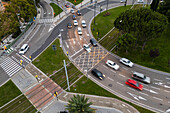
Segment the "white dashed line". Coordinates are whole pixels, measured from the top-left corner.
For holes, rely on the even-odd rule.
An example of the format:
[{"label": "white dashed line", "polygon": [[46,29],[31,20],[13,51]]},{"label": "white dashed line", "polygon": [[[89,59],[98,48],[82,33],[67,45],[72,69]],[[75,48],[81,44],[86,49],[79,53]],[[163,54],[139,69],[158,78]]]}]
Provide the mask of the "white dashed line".
[{"label": "white dashed line", "polygon": [[103,67],[108,68],[106,65],[103,65]]},{"label": "white dashed line", "polygon": [[157,88],[152,86],[150,87],[158,90],[160,90],[160,88]]},{"label": "white dashed line", "polygon": [[119,73],[120,76],[125,77],[124,75],[120,74]]},{"label": "white dashed line", "polygon": [[119,85],[124,86],[122,83],[117,82]]},{"label": "white dashed line", "polygon": [[138,92],[144,95],[149,96],[149,95],[142,92]]},{"label": "white dashed line", "polygon": [[123,69],[128,70],[127,68],[123,67],[122,66]]},{"label": "white dashed line", "polygon": [[153,80],[160,81],[162,82],[162,80],[156,79]]},{"label": "white dashed line", "polygon": [[164,100],[156,97],[152,97],[158,100],[162,101]]},{"label": "white dashed line", "polygon": [[112,70],[110,70],[114,73],[116,73],[116,71]]},{"label": "white dashed line", "polygon": [[65,42],[65,43],[67,47],[68,49],[69,47],[66,41]]},{"label": "white dashed line", "polygon": [[127,109],[128,112],[131,113],[131,111]]},{"label": "white dashed line", "polygon": [[136,91],[130,87],[127,87],[130,89],[134,91]]},{"label": "white dashed line", "polygon": [[170,91],[164,90],[166,92],[170,93]]},{"label": "white dashed line", "polygon": [[108,80],[115,81],[109,77],[106,78],[110,79]]}]

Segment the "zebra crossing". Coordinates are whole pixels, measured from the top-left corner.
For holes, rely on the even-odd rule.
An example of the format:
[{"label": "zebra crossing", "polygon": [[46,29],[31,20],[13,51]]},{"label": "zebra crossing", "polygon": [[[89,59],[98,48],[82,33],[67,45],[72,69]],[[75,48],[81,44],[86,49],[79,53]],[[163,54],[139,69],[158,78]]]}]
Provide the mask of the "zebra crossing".
[{"label": "zebra crossing", "polygon": [[9,77],[11,77],[20,70],[23,68],[19,65],[19,64],[14,61],[9,57],[8,57],[5,59],[4,60],[0,65],[4,71],[8,74]]},{"label": "zebra crossing", "polygon": [[53,23],[54,19],[40,19],[35,21],[38,23]]}]

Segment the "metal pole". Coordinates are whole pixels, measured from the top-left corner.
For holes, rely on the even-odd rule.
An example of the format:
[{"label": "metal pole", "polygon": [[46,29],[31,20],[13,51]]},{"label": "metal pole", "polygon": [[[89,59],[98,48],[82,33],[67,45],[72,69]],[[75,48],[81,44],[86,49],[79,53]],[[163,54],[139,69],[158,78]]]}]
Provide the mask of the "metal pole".
[{"label": "metal pole", "polygon": [[96,6],[96,2],[95,0],[94,7],[94,26],[95,24],[95,18],[96,8],[95,4]]},{"label": "metal pole", "polygon": [[108,10],[108,0],[107,1],[107,12]]},{"label": "metal pole", "polygon": [[64,64],[66,76],[67,81],[68,89],[70,92],[69,81],[67,71],[65,60],[63,60],[64,62]]}]

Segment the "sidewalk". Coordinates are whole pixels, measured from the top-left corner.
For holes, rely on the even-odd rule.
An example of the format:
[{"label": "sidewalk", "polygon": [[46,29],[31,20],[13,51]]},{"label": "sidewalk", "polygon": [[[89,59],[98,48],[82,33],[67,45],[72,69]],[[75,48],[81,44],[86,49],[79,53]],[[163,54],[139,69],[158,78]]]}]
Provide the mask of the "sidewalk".
[{"label": "sidewalk", "polygon": [[[133,113],[139,113],[135,108],[130,105],[126,103],[121,101],[114,98],[105,97],[92,95],[84,94],[79,94],[81,95],[85,95],[86,98],[89,98],[89,102],[92,102],[93,104],[93,106],[98,106],[100,108],[113,108],[118,110],[124,113],[130,112]],[[77,93],[73,93],[66,92],[62,93],[59,97],[59,100],[68,102],[68,100],[72,97],[74,96],[72,95],[77,95]]]}]

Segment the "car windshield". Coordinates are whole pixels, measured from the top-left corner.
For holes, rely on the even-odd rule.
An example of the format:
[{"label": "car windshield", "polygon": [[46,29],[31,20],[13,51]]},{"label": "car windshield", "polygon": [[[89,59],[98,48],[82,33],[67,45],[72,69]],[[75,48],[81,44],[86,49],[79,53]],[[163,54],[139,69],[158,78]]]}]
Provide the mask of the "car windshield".
[{"label": "car windshield", "polygon": [[84,46],[84,48],[88,49],[89,47],[88,46]]},{"label": "car windshield", "polygon": [[81,30],[78,30],[78,32],[81,32]]},{"label": "car windshield", "polygon": [[102,77],[102,73],[98,72],[97,71],[97,75],[100,77]]},{"label": "car windshield", "polygon": [[139,87],[139,83],[136,83],[136,86]]},{"label": "car windshield", "polygon": [[24,51],[24,49],[20,49],[20,51]]},{"label": "car windshield", "polygon": [[129,59],[127,62],[128,63],[130,63]]},{"label": "car windshield", "polygon": [[77,21],[74,21],[74,23],[77,23]]}]

